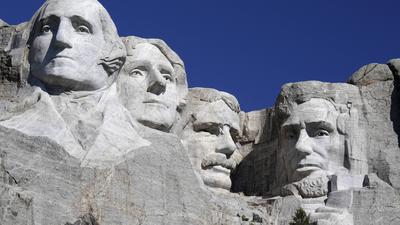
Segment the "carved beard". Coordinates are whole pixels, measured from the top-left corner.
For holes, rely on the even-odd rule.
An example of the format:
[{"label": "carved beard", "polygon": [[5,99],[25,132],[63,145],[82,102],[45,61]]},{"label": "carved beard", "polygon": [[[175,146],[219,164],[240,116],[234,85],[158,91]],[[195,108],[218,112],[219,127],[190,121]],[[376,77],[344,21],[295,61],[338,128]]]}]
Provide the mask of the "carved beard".
[{"label": "carved beard", "polygon": [[292,183],[284,186],[282,189],[282,195],[286,196],[289,195],[299,195],[304,198],[312,198],[321,197],[327,195],[328,191],[328,183],[330,179],[327,175],[320,175],[322,176],[315,177],[305,178],[297,182]]}]

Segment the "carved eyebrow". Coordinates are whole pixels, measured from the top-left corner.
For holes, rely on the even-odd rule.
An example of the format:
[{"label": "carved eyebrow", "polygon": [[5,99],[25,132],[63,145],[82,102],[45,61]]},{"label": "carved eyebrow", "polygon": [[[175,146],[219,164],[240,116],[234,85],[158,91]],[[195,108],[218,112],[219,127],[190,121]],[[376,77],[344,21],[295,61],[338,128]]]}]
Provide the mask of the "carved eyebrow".
[{"label": "carved eyebrow", "polygon": [[148,68],[146,67],[151,67],[151,63],[149,61],[145,60],[134,60],[127,62],[125,65],[126,68],[131,69],[132,69],[142,66]]},{"label": "carved eyebrow", "polygon": [[158,69],[159,69],[162,74],[170,74],[172,79],[176,79],[175,72],[174,74],[174,69],[171,67],[163,65],[160,65]]},{"label": "carved eyebrow", "polygon": [[59,22],[60,18],[54,15],[50,15],[46,17],[44,17],[39,19],[34,26],[33,30],[34,32],[34,36],[36,36],[41,35],[42,31],[42,27],[47,24],[51,26],[54,26],[54,24]]},{"label": "carved eyebrow", "polygon": [[70,17],[72,23],[78,23],[80,25],[84,25],[88,27],[91,32],[93,32],[93,27],[91,23],[82,17],[77,15],[73,15],[75,16]]},{"label": "carved eyebrow", "polygon": [[166,65],[162,64],[158,66],[160,67],[157,69],[162,70],[163,70],[168,72],[172,74],[173,73],[173,69],[172,65],[168,64],[170,65]]},{"label": "carved eyebrow", "polygon": [[291,124],[287,123],[284,123],[281,127],[281,129],[287,130],[292,129],[298,129],[302,126],[298,123],[289,123]]},{"label": "carved eyebrow", "polygon": [[195,132],[199,132],[204,131],[215,134],[218,134],[220,131],[220,127],[224,126],[223,125],[222,123],[210,122],[201,121],[197,122],[196,119],[193,123],[193,129]]},{"label": "carved eyebrow", "polygon": [[240,131],[239,130],[239,129],[233,126],[231,126],[227,124],[225,124],[229,126],[230,130],[230,132],[235,134],[235,135],[239,136]]},{"label": "carved eyebrow", "polygon": [[314,121],[312,122],[306,122],[306,127],[310,129],[324,129],[328,131],[329,132],[330,132],[334,131],[334,127],[333,124],[330,123],[325,121]]},{"label": "carved eyebrow", "polygon": [[39,24],[42,25],[47,23],[51,21],[55,21],[59,20],[59,17],[54,15],[50,15],[44,18],[42,18],[39,20]]}]

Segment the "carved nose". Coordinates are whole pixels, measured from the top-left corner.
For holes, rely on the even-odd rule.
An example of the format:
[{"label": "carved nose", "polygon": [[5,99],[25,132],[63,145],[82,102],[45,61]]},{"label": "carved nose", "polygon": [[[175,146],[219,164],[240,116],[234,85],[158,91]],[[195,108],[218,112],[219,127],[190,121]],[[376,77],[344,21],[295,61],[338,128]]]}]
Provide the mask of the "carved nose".
[{"label": "carved nose", "polygon": [[232,154],[237,148],[237,147],[230,133],[230,127],[228,126],[224,126],[222,131],[220,135],[220,143],[216,150],[217,153],[221,153],[224,154],[229,158]]},{"label": "carved nose", "polygon": [[154,93],[152,94],[159,95],[165,93],[166,89],[166,81],[162,77],[160,73],[155,72],[150,75],[151,79],[150,78],[148,89],[147,87],[147,92]]},{"label": "carved nose", "polygon": [[71,34],[72,30],[72,25],[67,20],[63,19],[61,19],[59,24],[55,38],[55,45],[61,48],[72,48],[72,44],[71,40],[72,38],[70,34]]},{"label": "carved nose", "polygon": [[295,148],[297,151],[306,155],[308,155],[312,153],[313,151],[311,141],[308,135],[306,130],[305,129],[301,129],[300,132],[298,139],[296,143]]}]

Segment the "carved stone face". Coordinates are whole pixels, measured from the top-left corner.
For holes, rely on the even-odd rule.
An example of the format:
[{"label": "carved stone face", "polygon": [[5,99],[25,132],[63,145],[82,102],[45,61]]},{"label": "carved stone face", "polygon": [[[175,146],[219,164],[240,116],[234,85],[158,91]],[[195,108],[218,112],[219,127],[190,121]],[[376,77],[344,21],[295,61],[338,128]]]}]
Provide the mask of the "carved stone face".
[{"label": "carved stone face", "polygon": [[326,100],[322,99],[311,99],[295,108],[289,118],[283,124],[281,128],[281,151],[284,151],[284,161],[288,175],[289,182],[297,181],[307,177],[317,176],[323,174],[334,174],[338,168],[343,168],[344,162],[344,137],[338,133],[337,124],[338,113],[332,104]]},{"label": "carved stone face", "polygon": [[178,114],[177,109],[179,102],[177,90],[177,83],[172,64],[169,61],[156,46],[148,43],[142,43],[135,46],[132,55],[128,56],[121,75],[118,80],[119,95],[124,105],[135,119],[141,123],[152,128],[164,131],[168,131],[176,120]]},{"label": "carved stone face", "polygon": [[34,35],[29,54],[29,60],[31,67],[31,74],[47,85],[53,86],[57,86],[72,90],[95,90],[104,87],[107,82],[108,75],[99,63],[100,56],[105,42],[99,15],[99,8],[95,1],[73,1],[57,0],[50,2],[39,17],[38,21],[35,25]]},{"label": "carved stone face", "polygon": [[224,101],[220,100],[212,103],[207,103],[196,112],[192,113],[195,120],[193,123],[193,129],[185,129],[183,138],[187,145],[192,164],[197,172],[201,177],[205,185],[215,188],[220,188],[230,190],[231,186],[230,176],[232,168],[237,165],[233,165],[234,162],[229,160],[230,156],[237,150],[236,139],[239,132],[239,115],[228,107]]}]

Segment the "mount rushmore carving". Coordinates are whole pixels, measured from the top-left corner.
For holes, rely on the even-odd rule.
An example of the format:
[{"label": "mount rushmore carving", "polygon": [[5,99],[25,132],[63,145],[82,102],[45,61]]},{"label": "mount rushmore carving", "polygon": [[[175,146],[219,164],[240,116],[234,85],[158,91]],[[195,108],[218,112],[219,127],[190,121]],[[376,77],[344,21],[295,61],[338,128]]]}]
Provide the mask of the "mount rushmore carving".
[{"label": "mount rushmore carving", "polygon": [[275,105],[259,111],[243,112],[236,98],[228,93],[208,88],[188,88],[184,62],[163,40],[141,38],[136,36],[120,37],[110,15],[97,0],[47,0],[29,21],[18,25],[9,25],[0,19],[0,196],[0,224],[8,225],[27,224],[43,225],[92,224],[227,224],[290,224],[297,209],[303,208],[314,224],[400,224],[400,151],[399,138],[400,124],[399,59],[394,59],[385,64],[368,64],[353,74],[346,83],[328,83],[312,81],[285,84],[278,95]]}]

